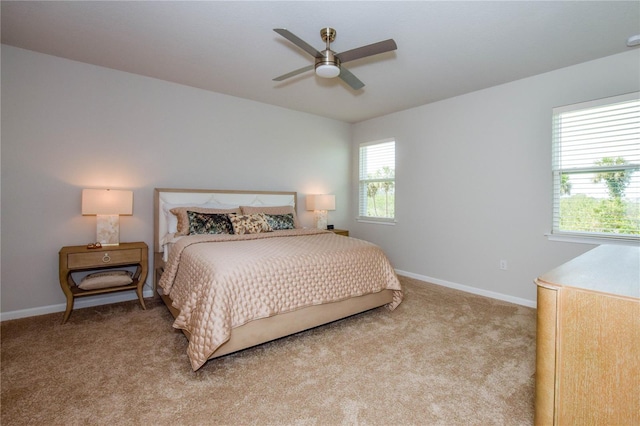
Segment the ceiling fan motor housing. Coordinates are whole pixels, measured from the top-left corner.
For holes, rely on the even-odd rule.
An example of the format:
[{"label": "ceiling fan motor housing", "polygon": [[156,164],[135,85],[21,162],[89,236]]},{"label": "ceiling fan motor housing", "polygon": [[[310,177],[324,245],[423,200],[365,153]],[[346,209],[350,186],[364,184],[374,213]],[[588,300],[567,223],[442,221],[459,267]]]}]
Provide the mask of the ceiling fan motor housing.
[{"label": "ceiling fan motor housing", "polygon": [[326,43],[326,49],[321,52],[322,56],[315,59],[315,72],[319,77],[328,78],[332,78],[337,77],[340,73],[340,62],[333,51],[330,48],[330,43],[334,41],[336,36],[336,32],[334,28],[325,27],[320,30],[321,39]]}]

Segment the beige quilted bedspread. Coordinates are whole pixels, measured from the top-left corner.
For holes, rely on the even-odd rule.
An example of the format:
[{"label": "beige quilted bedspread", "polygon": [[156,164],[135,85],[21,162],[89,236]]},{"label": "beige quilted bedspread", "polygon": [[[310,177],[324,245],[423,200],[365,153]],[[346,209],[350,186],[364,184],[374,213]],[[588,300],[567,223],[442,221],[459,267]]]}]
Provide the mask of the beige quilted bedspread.
[{"label": "beige quilted bedspread", "polygon": [[159,285],[172,299],[174,306],[181,311],[172,326],[188,331],[191,335],[187,352],[194,370],[200,368],[220,345],[228,341],[232,329],[253,320],[263,318],[313,305],[336,301],[389,289],[395,290],[393,300],[387,307],[392,310],[401,303],[403,297],[400,284],[390,263],[379,247],[366,241],[336,235],[330,232],[307,229],[298,229],[248,235],[201,235],[185,237],[179,240],[172,249]]}]

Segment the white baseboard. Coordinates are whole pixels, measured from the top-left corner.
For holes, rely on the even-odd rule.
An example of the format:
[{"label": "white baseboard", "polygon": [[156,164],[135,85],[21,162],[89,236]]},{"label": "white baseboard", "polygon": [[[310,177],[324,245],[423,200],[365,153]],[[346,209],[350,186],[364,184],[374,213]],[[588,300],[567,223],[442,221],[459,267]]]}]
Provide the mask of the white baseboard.
[{"label": "white baseboard", "polygon": [[446,281],[431,277],[416,274],[400,270],[396,270],[396,274],[403,276],[454,289],[482,296],[504,301],[516,304],[533,308],[537,308],[537,302],[504,294],[481,289],[474,287],[464,285]]},{"label": "white baseboard", "polygon": [[[403,276],[462,291],[487,297],[529,307],[536,308],[536,301],[529,300],[477,288],[438,279],[401,270],[396,270],[397,274]],[[137,300],[137,295],[133,292],[127,292],[115,293],[107,295],[99,295],[91,297],[76,299],[74,305],[74,309],[78,309],[132,300]],[[67,304],[60,304],[34,308],[8,312],[0,313],[0,321],[16,319],[65,311]],[[153,296],[153,290],[146,285],[142,294],[145,298]]]},{"label": "white baseboard", "polygon": [[[77,309],[90,307],[139,299],[133,290],[131,291],[114,293],[110,294],[92,296],[75,299],[74,304],[74,310]],[[8,320],[23,318],[59,312],[63,313],[66,309],[66,303],[59,304],[21,310],[0,313],[0,322]],[[143,297],[147,298],[153,296],[153,290],[146,285],[143,290]]]}]

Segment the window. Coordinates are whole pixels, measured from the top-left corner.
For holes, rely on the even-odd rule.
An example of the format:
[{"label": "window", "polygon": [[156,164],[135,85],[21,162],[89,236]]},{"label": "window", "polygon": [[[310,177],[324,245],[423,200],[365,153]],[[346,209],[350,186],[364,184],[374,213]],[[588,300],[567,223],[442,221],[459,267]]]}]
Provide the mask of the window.
[{"label": "window", "polygon": [[557,108],[553,109],[553,189],[554,195],[553,218],[553,234],[561,236],[584,237],[595,237],[600,239],[637,241],[640,235],[640,105],[639,92]]},{"label": "window", "polygon": [[360,144],[359,152],[359,220],[368,220],[380,222],[393,222],[395,217],[395,140],[385,140],[376,142]]}]

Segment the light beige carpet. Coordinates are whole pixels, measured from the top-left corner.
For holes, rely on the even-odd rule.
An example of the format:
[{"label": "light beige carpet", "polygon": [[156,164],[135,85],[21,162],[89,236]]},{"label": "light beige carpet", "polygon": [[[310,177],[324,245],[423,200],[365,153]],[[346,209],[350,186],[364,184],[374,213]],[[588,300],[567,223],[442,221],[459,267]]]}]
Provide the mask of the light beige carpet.
[{"label": "light beige carpet", "polygon": [[533,420],[535,342],[535,310],[400,277],[405,291],[405,300],[393,313],[381,308],[210,362],[194,374],[186,356],[186,337],[171,328],[172,317],[159,300],[148,300],[148,310],[142,311],[136,301],[74,311],[66,325],[60,325],[62,313],[2,322],[1,329],[1,425],[340,425],[531,425]]}]

